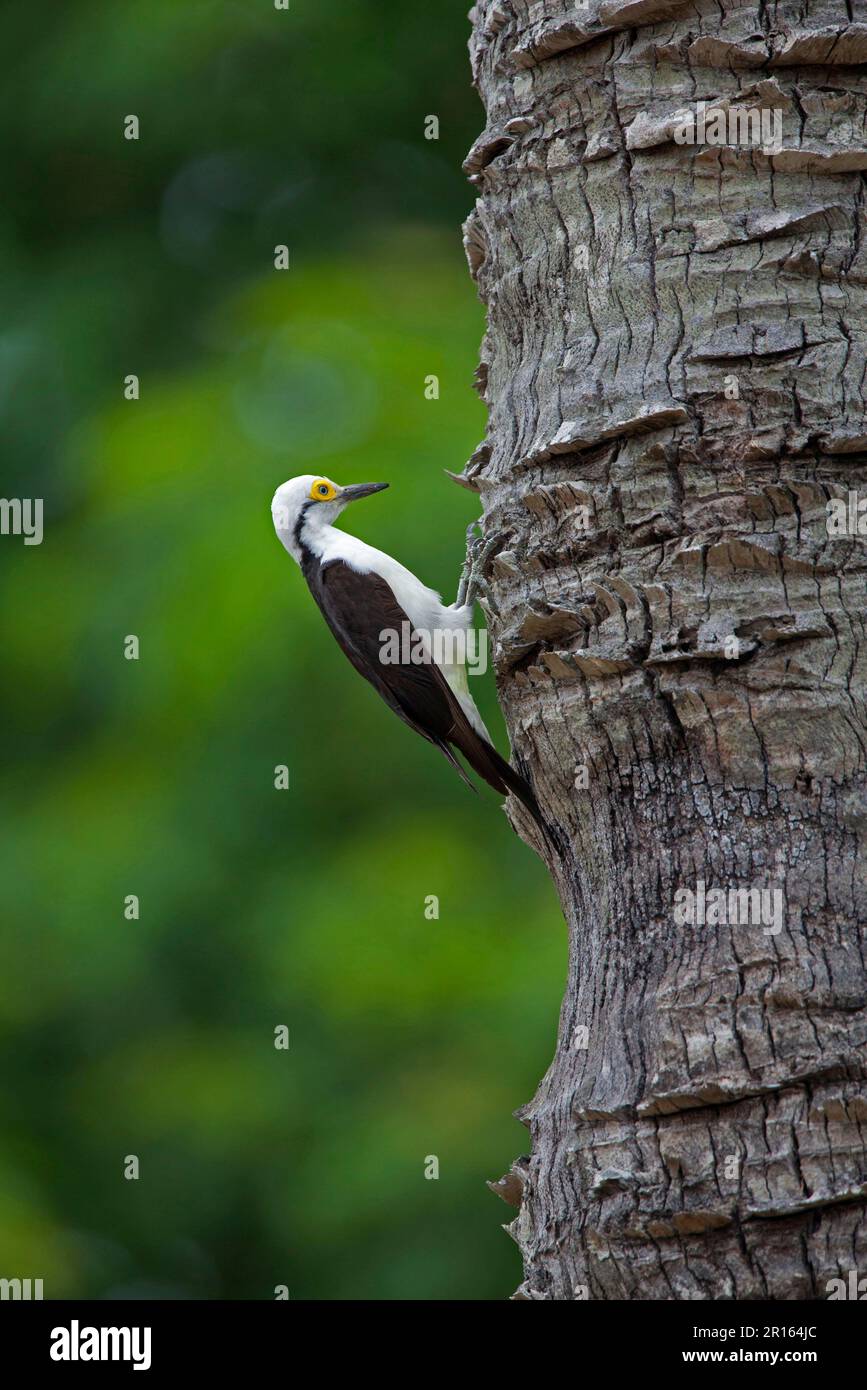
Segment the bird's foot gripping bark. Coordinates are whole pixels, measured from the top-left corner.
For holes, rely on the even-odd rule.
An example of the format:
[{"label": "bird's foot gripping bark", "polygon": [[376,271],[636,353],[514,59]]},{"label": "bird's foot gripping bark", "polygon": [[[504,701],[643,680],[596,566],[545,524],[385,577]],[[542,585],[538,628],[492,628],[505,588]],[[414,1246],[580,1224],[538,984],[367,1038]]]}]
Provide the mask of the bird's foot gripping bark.
[{"label": "bird's foot gripping bark", "polygon": [[504,539],[504,533],[497,533],[486,540],[481,536],[474,535],[480,524],[476,521],[472,521],[467,529],[467,551],[454,606],[459,608],[467,605],[472,606],[478,596],[486,592],[487,584],[485,572],[488,563],[495,551],[500,548]]}]

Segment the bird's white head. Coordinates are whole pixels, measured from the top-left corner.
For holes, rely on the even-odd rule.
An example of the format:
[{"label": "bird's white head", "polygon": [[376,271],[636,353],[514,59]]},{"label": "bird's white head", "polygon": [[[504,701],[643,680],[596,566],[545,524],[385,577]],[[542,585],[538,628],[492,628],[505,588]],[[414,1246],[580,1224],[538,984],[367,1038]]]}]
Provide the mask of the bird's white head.
[{"label": "bird's white head", "polygon": [[284,547],[300,564],[305,547],[315,554],[321,553],[323,532],[330,527],[349,503],[387,488],[388,483],[374,483],[351,485],[342,487],[327,478],[313,475],[302,475],[283,483],[274,494],[271,507],[275,530]]}]

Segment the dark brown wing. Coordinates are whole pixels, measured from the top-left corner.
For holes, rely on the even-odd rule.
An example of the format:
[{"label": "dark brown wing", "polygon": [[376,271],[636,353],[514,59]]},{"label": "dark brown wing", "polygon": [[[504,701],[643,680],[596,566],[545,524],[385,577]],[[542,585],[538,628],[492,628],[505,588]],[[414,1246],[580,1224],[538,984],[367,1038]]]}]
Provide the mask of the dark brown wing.
[{"label": "dark brown wing", "polygon": [[371,683],[383,699],[410,727],[440,748],[451,763],[464,775],[448,744],[458,749],[478,774],[504,796],[512,789],[538,820],[539,815],[534,796],[526,782],[471,725],[438,666],[433,663],[386,663],[382,661],[383,632],[409,633],[411,642],[414,629],[386,580],[372,572],[361,574],[340,560],[306,571],[307,582],[334,636],[357,671]]},{"label": "dark brown wing", "polygon": [[412,625],[387,582],[375,573],[358,573],[341,561],[334,561],[309,576],[310,587],[331,630],[352,664],[377,690],[394,711],[418,732],[433,742],[446,740],[454,722],[449,688],[438,668],[431,663],[415,664],[384,663],[381,658],[385,632],[412,632]]}]

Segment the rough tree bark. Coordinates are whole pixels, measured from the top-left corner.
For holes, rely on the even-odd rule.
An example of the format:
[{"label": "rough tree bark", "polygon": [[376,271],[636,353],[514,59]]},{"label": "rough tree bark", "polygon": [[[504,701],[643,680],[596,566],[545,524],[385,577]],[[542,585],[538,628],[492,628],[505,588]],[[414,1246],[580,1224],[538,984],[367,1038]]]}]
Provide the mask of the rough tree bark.
[{"label": "rough tree bark", "polygon": [[[470,12],[472,69],[488,120],[466,163],[479,198],[464,230],[468,259],[489,316],[477,382],[489,409],[489,434],[460,479],[482,495],[486,534],[509,534],[491,568],[488,612],[500,690],[517,761],[528,773],[558,841],[546,854],[570,927],[570,967],[555,1059],[523,1116],[533,1148],[501,1188],[521,1206],[511,1228],[526,1264],[518,1299],[811,1299],[828,1297],[828,1280],[867,1273],[867,1096],[865,590],[866,535],[828,535],[828,499],[866,492],[864,182],[867,154],[867,22],[860,0],[586,0],[585,4],[482,0]],[[700,103],[781,115],[779,148],[677,143],[674,125]],[[678,923],[675,905],[711,889],[764,889],[781,895],[781,931],[732,908],[736,924]]]}]

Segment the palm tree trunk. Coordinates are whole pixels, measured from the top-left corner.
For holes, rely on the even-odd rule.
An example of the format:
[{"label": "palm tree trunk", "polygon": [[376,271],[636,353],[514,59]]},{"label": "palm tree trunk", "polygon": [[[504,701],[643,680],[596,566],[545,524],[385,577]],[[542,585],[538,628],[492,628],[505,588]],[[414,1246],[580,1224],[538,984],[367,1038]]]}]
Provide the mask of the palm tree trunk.
[{"label": "palm tree trunk", "polygon": [[828,1281],[867,1268],[867,969],[865,634],[867,533],[867,424],[864,411],[867,261],[863,174],[867,160],[867,30],[844,0],[729,6],[671,0],[479,1],[472,12],[472,66],[488,120],[466,163],[479,198],[464,230],[468,259],[489,317],[477,382],[489,408],[489,434],[461,477],[483,500],[486,532],[506,537],[492,566],[488,617],[515,760],[529,775],[557,845],[545,850],[569,926],[570,966],[555,1059],[523,1112],[533,1150],[506,1186],[521,1204],[511,1229],[526,1262],[519,1299],[812,1299],[828,1297]]}]

